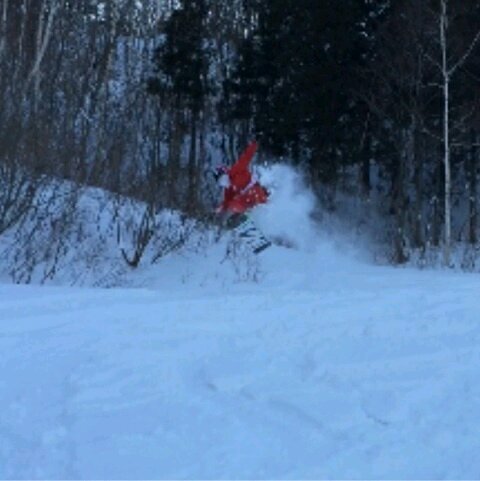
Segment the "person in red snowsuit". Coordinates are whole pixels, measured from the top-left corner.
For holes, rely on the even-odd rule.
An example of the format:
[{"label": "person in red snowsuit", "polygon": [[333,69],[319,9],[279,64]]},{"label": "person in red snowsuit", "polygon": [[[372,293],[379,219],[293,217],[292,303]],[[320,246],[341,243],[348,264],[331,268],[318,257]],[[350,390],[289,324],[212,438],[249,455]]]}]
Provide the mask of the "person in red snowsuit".
[{"label": "person in red snowsuit", "polygon": [[254,180],[249,169],[250,164],[258,148],[257,142],[251,142],[232,167],[228,168],[223,166],[216,169],[215,176],[218,184],[224,188],[224,194],[223,201],[217,209],[217,213],[238,214],[243,214],[259,204],[266,203],[268,199],[268,192],[258,181]]}]

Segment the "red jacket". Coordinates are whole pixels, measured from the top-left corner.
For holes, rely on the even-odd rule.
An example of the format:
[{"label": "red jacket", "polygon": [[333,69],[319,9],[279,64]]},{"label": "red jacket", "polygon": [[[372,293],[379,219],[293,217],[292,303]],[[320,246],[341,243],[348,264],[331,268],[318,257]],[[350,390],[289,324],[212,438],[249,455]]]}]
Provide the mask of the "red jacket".
[{"label": "red jacket", "polygon": [[227,211],[235,213],[242,213],[261,203],[267,202],[268,196],[267,190],[257,182],[253,182],[251,173],[249,170],[249,166],[258,148],[258,144],[253,140],[232,167],[227,172],[231,184],[224,191],[224,199],[220,207],[221,211]]}]

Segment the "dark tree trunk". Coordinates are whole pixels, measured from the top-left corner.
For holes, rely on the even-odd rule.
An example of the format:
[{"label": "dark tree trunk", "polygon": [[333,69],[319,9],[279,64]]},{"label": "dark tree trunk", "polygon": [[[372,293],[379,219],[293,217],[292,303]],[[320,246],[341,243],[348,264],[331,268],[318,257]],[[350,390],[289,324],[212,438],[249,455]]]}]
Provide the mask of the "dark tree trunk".
[{"label": "dark tree trunk", "polygon": [[413,157],[415,200],[413,208],[413,213],[414,217],[413,222],[413,247],[420,248],[424,247],[424,229],[423,206],[423,180],[424,158],[423,139],[421,134],[416,127],[414,133]]},{"label": "dark tree trunk", "polygon": [[198,175],[197,168],[197,120],[198,116],[196,112],[191,113],[191,133],[188,170],[188,201],[187,210],[192,214],[196,212],[198,199],[197,190],[198,183],[197,180]]},{"label": "dark tree trunk", "polygon": [[432,222],[432,246],[439,246],[441,236],[443,220],[444,216],[443,215],[444,211],[443,207],[444,185],[444,174],[443,163],[439,161],[435,170],[434,179],[434,190],[432,200],[433,205]]},{"label": "dark tree trunk", "polygon": [[178,192],[180,185],[180,163],[181,147],[183,135],[183,112],[177,102],[172,115],[170,130],[169,146],[168,169],[168,201],[170,206],[178,208],[179,196]]},{"label": "dark tree trunk", "polygon": [[369,199],[371,190],[371,143],[370,138],[366,138],[366,150],[362,160],[361,169],[361,175],[362,193],[365,199]]},{"label": "dark tree trunk", "polygon": [[392,184],[392,208],[395,218],[394,247],[394,261],[399,264],[402,264],[408,261],[408,254],[406,251],[405,240],[406,218],[406,212],[405,179],[405,162],[404,155],[400,152],[397,162],[393,165]]},{"label": "dark tree trunk", "polygon": [[477,216],[478,218],[477,209],[477,156],[476,137],[475,131],[472,130],[471,135],[471,146],[470,153],[468,157],[468,174],[469,196],[469,242],[472,244],[476,244],[478,239],[477,236]]}]

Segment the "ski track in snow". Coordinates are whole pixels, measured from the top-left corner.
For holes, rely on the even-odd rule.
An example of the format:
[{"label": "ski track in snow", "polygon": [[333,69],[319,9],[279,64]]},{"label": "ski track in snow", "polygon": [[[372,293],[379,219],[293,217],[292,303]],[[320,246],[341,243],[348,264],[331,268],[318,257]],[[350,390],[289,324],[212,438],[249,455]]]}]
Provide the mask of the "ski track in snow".
[{"label": "ski track in snow", "polygon": [[[287,274],[296,261],[290,253],[283,267],[277,264],[275,276],[258,285],[233,285],[220,291],[183,286],[183,290],[127,289],[72,289],[0,285],[0,477],[29,479],[266,478],[427,478],[474,479],[480,477],[480,382],[480,309],[477,276],[435,272],[421,272],[354,264],[313,274],[314,268],[307,263],[292,277]],[[280,257],[271,255],[265,262],[277,262]]]}]

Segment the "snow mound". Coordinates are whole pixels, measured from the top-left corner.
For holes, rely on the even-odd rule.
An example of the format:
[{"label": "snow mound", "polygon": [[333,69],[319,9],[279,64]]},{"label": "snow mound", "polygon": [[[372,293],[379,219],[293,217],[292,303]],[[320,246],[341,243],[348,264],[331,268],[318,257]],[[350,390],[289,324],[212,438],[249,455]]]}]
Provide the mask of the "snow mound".
[{"label": "snow mound", "polygon": [[[274,242],[273,246],[258,256],[236,239],[234,234],[211,225],[189,219],[179,213],[165,209],[153,213],[141,202],[116,196],[100,189],[83,188],[64,182],[47,184],[35,200],[35,211],[21,223],[0,236],[0,278],[18,283],[68,285],[91,287],[140,287],[169,290],[195,286],[216,291],[229,291],[233,285],[254,283],[274,286],[285,285],[294,286],[311,284],[318,276],[318,272],[344,272],[353,268],[354,259],[346,253],[353,242],[341,234],[335,236],[331,221],[320,223],[312,217],[319,209],[315,195],[305,182],[301,172],[288,165],[278,164],[258,168],[257,175],[260,181],[271,193],[268,204],[257,207],[252,213],[253,221],[265,235]],[[145,239],[149,240],[143,249],[142,244]]]}]

